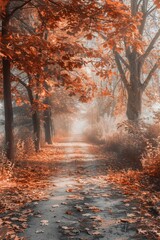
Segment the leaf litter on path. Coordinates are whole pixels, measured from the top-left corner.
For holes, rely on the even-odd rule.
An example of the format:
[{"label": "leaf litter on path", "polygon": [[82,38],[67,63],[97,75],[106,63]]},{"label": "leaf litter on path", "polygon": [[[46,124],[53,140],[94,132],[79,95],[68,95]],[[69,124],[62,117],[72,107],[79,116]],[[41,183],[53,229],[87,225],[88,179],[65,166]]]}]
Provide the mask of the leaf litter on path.
[{"label": "leaf litter on path", "polygon": [[[87,172],[87,176],[84,171],[87,166],[87,162],[83,160],[84,168],[80,172],[81,176],[79,179],[71,173],[70,165],[68,165],[68,171],[73,182],[66,191],[66,188],[63,193],[66,197],[62,203],[57,204],[53,202],[52,206],[50,205],[49,214],[54,214],[50,210],[52,209],[57,213],[63,209],[63,214],[59,220],[55,220],[56,226],[59,225],[62,235],[67,237],[67,239],[95,239],[103,237],[102,230],[106,231],[106,236],[111,236],[112,240],[112,233],[108,230],[116,231],[124,237],[128,234],[127,236],[131,236],[127,239],[133,239],[125,223],[130,224],[135,223],[131,220],[135,217],[131,214],[133,214],[130,208],[132,206],[128,200],[128,207],[120,200],[115,201],[113,200],[118,199],[119,195],[117,195],[116,188],[112,189],[108,184],[108,183],[105,179],[104,175],[101,176],[99,171],[93,168]],[[43,221],[38,223],[45,228],[43,229],[36,227],[34,233],[39,234],[44,234],[43,236],[45,237],[47,233],[45,230],[49,231],[52,227],[46,217]],[[117,214],[118,208],[116,204],[119,204],[120,208],[123,207],[129,209],[128,216],[120,212],[117,219]],[[38,179],[37,184],[44,188],[48,186],[45,181],[41,184]],[[12,225],[16,231],[20,230],[16,224]],[[124,232],[121,231],[122,223],[126,227]],[[62,172],[67,176],[66,165]],[[66,221],[67,225],[62,221],[65,215],[66,212]],[[35,185],[32,191],[32,195],[36,193]],[[101,207],[100,204],[96,204],[98,201],[103,199]],[[10,219],[6,219],[6,223],[10,224]],[[67,196],[65,192],[74,193]],[[52,194],[49,195],[55,197],[56,193]],[[40,208],[39,203],[35,208]],[[108,208],[113,214],[109,214]],[[59,186],[57,183],[56,185],[57,189]],[[74,173],[74,165],[72,169]],[[91,170],[94,174],[90,174]],[[42,216],[44,212],[42,208]],[[124,218],[126,221],[122,222]],[[61,179],[58,175],[57,178]],[[98,174],[100,176],[94,176]],[[46,201],[46,205],[49,203]],[[11,234],[15,234],[12,231]],[[51,240],[47,238],[43,238],[46,239]],[[33,184],[30,185],[33,187]],[[108,222],[105,220],[108,219]],[[75,222],[73,225],[73,221]],[[88,234],[90,234],[90,238]],[[74,214],[67,214],[72,213]],[[47,228],[44,227],[48,226]]]}]

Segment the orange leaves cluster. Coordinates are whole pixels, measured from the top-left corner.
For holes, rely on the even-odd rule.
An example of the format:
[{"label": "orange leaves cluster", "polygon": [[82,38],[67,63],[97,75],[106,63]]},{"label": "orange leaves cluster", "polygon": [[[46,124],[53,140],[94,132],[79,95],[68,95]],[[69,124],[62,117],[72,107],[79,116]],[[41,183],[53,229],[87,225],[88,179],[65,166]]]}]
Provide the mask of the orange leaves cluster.
[{"label": "orange leaves cluster", "polygon": [[160,8],[160,0],[154,0],[155,5],[159,8]]},{"label": "orange leaves cluster", "polygon": [[101,95],[104,96],[111,96],[111,94],[109,90],[108,89],[104,89],[103,91],[102,89]]},{"label": "orange leaves cluster", "polygon": [[6,10],[5,9],[5,8],[9,0],[0,0],[0,13]]},{"label": "orange leaves cluster", "polygon": [[[101,16],[101,18],[102,22],[98,21],[98,30],[101,35],[101,32],[106,39],[106,42],[104,47],[108,47],[112,49],[114,47],[118,47],[119,43],[120,44],[121,40],[125,40],[128,45],[134,45],[134,43],[138,41],[135,40],[138,40],[140,36],[139,35],[138,26],[140,23],[142,15],[139,12],[135,17],[131,16],[131,14],[130,10],[126,5],[119,2],[120,1],[106,0],[105,4],[104,5],[104,12]],[[107,17],[106,15],[107,12]]]},{"label": "orange leaves cluster", "polygon": [[[140,42],[134,38],[138,37],[137,26],[141,16],[139,15],[132,19],[129,9],[123,4],[118,1],[110,0],[104,0],[100,2],[91,0],[86,2],[85,0],[73,1],[58,1],[54,2],[47,0],[41,0],[41,2],[35,4],[35,8],[33,8],[32,1],[28,2],[27,7],[18,10],[19,14],[18,19],[13,16],[10,20],[8,32],[6,39],[7,44],[1,44],[1,57],[8,56],[12,61],[12,67],[25,72],[31,80],[28,82],[25,78],[25,83],[29,84],[29,87],[33,90],[34,94],[39,94],[43,98],[47,94],[44,89],[44,84],[49,81],[53,83],[49,86],[54,89],[57,86],[63,86],[70,90],[70,95],[78,94],[80,101],[89,101],[94,95],[94,91],[97,90],[96,85],[92,79],[87,76],[83,67],[87,62],[101,57],[100,45],[96,50],[94,46],[90,48],[86,47],[87,41],[94,40],[95,36],[105,35],[106,39],[103,47],[110,48],[116,47],[116,51],[121,51],[122,47],[119,42],[126,37],[127,44],[135,44],[135,47],[140,50]],[[105,64],[111,67],[111,60],[105,59],[95,63],[97,74],[100,78],[111,78],[111,74],[103,68]],[[31,5],[32,11],[28,10]],[[15,8],[17,7],[15,3]]]}]

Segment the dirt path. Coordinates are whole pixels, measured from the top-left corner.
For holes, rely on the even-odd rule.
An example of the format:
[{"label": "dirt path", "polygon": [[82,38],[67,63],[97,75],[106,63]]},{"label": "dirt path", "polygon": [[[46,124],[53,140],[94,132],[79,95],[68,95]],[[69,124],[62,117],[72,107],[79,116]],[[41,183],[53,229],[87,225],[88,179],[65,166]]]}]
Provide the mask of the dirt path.
[{"label": "dirt path", "polygon": [[76,143],[57,143],[57,147],[62,147],[65,151],[63,162],[56,162],[54,166],[58,169],[56,174],[51,180],[55,186],[53,190],[50,194],[49,200],[33,203],[34,214],[28,221],[29,226],[21,236],[23,236],[29,240],[67,240],[71,239],[78,240],[92,240],[96,239],[111,240],[119,240],[146,239],[137,235],[136,223],[134,223],[132,211],[136,209],[133,203],[128,204],[123,194],[109,183],[106,181],[107,169],[107,164],[103,156],[91,153],[89,144],[74,142]]}]

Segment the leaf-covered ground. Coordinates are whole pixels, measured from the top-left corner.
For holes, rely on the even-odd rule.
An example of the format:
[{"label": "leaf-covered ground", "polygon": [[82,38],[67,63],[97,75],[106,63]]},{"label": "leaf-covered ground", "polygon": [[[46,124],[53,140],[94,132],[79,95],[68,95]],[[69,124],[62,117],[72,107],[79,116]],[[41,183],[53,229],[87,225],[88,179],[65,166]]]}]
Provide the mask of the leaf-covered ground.
[{"label": "leaf-covered ground", "polygon": [[135,219],[138,223],[139,221],[139,227],[138,231],[144,235],[148,239],[160,239],[160,203],[159,180],[156,178],[147,174],[146,175],[143,171],[139,171],[129,170],[126,172],[115,172],[111,171],[107,176],[107,179],[118,186],[126,196],[127,197],[126,201],[130,206],[130,202],[137,202],[138,209],[139,213],[139,217]]},{"label": "leaf-covered ground", "polygon": [[[148,239],[159,239],[158,234],[158,220],[159,216],[158,211],[158,195],[154,195],[152,202],[156,204],[157,213],[153,212],[155,205],[147,209],[145,203],[140,197],[140,192],[137,191],[137,181],[134,185],[135,187],[131,195],[129,180],[125,188],[121,186],[120,176],[117,175],[117,185],[111,183],[116,179],[114,174],[107,175],[109,164],[106,158],[111,159],[111,155],[106,156],[102,155],[97,147],[82,143],[67,143],[57,143],[52,146],[44,148],[37,156],[33,156],[25,161],[20,161],[14,171],[11,179],[1,181],[1,192],[0,209],[1,213],[0,226],[0,239],[12,239],[16,240],[20,239],[41,240],[65,240],[69,239],[80,240],[92,240],[96,239],[113,240],[126,240],[135,239],[139,240]],[[142,194],[145,201],[151,201],[149,193]]]}]

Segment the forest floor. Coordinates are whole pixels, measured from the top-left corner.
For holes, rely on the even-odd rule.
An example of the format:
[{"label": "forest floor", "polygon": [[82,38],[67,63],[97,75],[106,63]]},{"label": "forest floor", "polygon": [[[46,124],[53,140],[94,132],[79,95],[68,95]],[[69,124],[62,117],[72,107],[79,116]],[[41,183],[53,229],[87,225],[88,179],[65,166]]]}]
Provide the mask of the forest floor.
[{"label": "forest floor", "polygon": [[103,155],[97,146],[92,145],[82,142],[69,142],[65,141],[56,143],[52,146],[47,146],[36,156],[30,157],[27,161],[18,163],[11,179],[5,180],[0,182],[1,191],[0,208],[1,215],[0,222],[0,240],[22,239],[33,240],[67,240],[71,239],[78,240],[132,240],[159,239],[158,226],[159,216],[154,212],[149,211],[148,206],[143,205],[143,199],[138,198],[135,194],[135,188],[132,193],[125,190],[111,181],[112,177],[107,175],[109,167],[109,162],[113,156],[109,153],[106,160],[106,155]]}]

